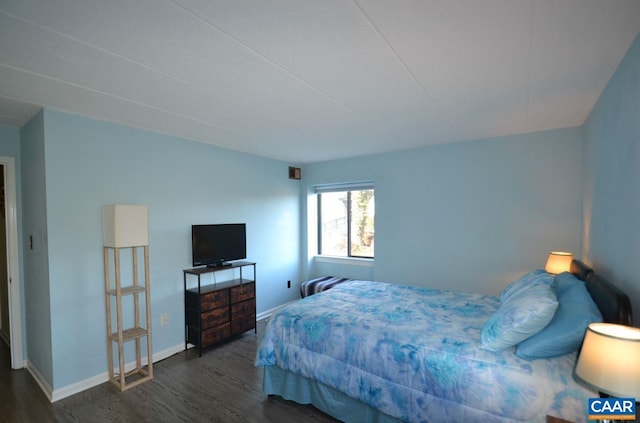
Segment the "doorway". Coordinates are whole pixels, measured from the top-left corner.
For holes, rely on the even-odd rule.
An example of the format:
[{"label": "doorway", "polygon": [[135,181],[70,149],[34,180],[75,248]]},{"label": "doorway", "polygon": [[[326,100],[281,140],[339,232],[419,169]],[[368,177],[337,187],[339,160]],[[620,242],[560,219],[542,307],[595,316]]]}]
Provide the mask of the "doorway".
[{"label": "doorway", "polygon": [[18,245],[16,183],[15,158],[9,157],[0,157],[0,342],[6,343],[9,347],[11,358],[11,368],[16,369],[24,367],[24,363],[22,343],[22,325]]}]

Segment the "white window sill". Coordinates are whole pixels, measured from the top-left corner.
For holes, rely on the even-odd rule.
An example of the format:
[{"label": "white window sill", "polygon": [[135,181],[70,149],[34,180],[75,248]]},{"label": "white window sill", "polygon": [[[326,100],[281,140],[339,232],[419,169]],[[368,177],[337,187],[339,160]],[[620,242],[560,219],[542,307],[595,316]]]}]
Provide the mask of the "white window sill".
[{"label": "white window sill", "polygon": [[374,259],[367,258],[334,256],[320,255],[314,256],[314,261],[321,263],[326,263],[339,264],[359,266],[366,267],[374,267]]}]

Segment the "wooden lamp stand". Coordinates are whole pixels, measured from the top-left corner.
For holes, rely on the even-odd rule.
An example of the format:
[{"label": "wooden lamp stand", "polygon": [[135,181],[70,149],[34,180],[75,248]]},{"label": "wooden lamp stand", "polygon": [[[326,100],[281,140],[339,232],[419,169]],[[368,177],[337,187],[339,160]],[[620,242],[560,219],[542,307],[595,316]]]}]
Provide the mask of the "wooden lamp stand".
[{"label": "wooden lamp stand", "polygon": [[[146,206],[123,205],[109,205],[103,207],[103,224],[104,246],[103,251],[106,300],[109,381],[123,391],[153,379],[153,367],[151,333],[150,289],[149,268],[148,225],[148,210]],[[131,250],[131,259],[132,279],[124,287],[121,274],[121,250]],[[133,326],[125,328],[123,317],[123,298],[131,298],[133,305]],[[132,340],[135,347],[135,364],[128,371],[125,361],[125,344]],[[139,257],[142,250],[144,265],[144,280],[140,282]],[[141,340],[146,337],[147,361],[143,366],[142,347]],[[118,354],[118,370],[114,368],[114,348],[117,344]],[[115,328],[113,324],[112,306],[115,302]],[[113,266],[114,281],[112,281],[110,271]],[[143,296],[144,310],[142,313],[141,298]],[[144,322],[141,316],[144,312]]]}]

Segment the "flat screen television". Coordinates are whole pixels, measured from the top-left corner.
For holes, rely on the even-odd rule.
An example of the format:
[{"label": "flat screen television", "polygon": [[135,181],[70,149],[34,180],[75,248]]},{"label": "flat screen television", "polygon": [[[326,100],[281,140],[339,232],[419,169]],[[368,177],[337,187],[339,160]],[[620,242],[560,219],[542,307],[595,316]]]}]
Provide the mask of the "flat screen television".
[{"label": "flat screen television", "polygon": [[246,258],[246,224],[218,224],[192,225],[192,257],[193,267],[205,265],[209,267],[215,267],[229,265],[227,262]]}]

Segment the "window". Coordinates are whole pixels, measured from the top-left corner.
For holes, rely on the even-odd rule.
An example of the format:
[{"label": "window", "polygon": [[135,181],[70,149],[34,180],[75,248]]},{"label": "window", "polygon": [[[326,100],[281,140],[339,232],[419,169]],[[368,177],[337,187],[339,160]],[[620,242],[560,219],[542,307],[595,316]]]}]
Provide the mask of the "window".
[{"label": "window", "polygon": [[375,192],[372,184],[360,185],[347,186],[324,186],[315,188],[318,198],[318,252],[322,255],[369,258],[374,258],[375,212]]}]

